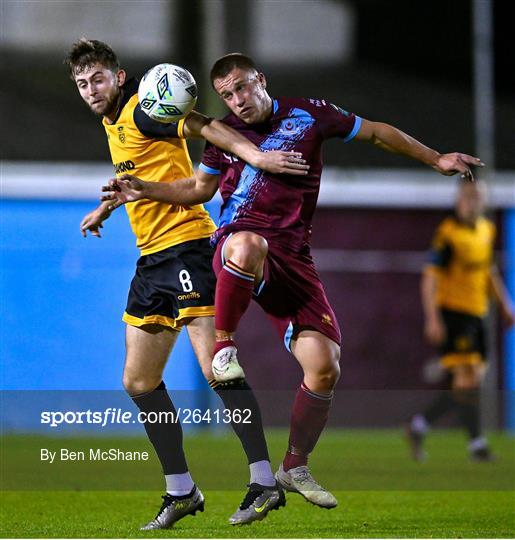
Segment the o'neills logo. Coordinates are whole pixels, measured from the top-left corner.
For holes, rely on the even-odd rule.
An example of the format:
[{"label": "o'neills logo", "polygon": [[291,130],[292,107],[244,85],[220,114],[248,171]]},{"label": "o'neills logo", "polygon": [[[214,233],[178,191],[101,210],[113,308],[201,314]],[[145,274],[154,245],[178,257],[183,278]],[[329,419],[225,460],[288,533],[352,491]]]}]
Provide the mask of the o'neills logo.
[{"label": "o'neills logo", "polygon": [[132,160],[128,160],[126,161],[114,164],[115,173],[118,174],[131,170],[135,168],[135,164]]},{"label": "o'neills logo", "polygon": [[187,294],[182,295],[178,295],[178,297],[177,298],[182,301],[183,300],[200,299],[201,296],[200,293],[196,292],[192,292]]}]

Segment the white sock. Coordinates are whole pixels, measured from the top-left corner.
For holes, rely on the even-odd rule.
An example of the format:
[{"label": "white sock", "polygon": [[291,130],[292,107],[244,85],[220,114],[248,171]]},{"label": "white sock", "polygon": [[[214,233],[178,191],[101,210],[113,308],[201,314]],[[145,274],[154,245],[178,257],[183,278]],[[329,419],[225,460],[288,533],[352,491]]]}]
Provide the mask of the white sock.
[{"label": "white sock", "polygon": [[250,483],[255,483],[259,484],[263,486],[269,486],[271,487],[277,485],[272,471],[270,462],[266,460],[262,460],[257,462],[252,463],[249,465],[250,471]]},{"label": "white sock", "polygon": [[166,485],[166,490],[168,494],[175,496],[181,496],[188,495],[192,490],[194,486],[194,483],[191,476],[189,472],[181,474],[173,474],[165,475]]},{"label": "white sock", "polygon": [[488,448],[488,444],[487,440],[483,437],[479,437],[470,441],[468,448],[470,452],[472,452]]},{"label": "white sock", "polygon": [[420,414],[416,414],[412,419],[411,424],[411,428],[415,433],[424,434],[428,431],[429,427],[429,426],[424,416]]}]

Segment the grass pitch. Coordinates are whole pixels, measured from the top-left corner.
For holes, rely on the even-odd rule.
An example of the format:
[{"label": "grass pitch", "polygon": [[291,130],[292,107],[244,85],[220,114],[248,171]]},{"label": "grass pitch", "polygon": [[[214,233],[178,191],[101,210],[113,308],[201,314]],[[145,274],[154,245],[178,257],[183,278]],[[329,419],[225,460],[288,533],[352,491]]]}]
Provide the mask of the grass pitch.
[{"label": "grass pitch", "polygon": [[[515,536],[515,441],[504,435],[491,435],[491,442],[500,460],[491,464],[468,463],[463,434],[455,432],[436,432],[428,439],[429,461],[423,465],[410,462],[400,433],[392,431],[331,430],[324,435],[311,461],[316,478],[333,491],[339,500],[339,507],[328,511],[314,507],[295,494],[288,494],[286,507],[277,512],[271,512],[263,522],[241,527],[230,527],[226,521],[244,497],[247,468],[238,442],[232,434],[217,436],[202,434],[186,437],[185,444],[191,472],[206,496],[206,511],[180,520],[172,530],[144,532],[138,527],[153,518],[159,506],[162,483],[158,461],[154,457],[146,463],[40,463],[39,454],[41,448],[100,448],[149,449],[145,439],[81,438],[70,439],[33,436],[5,436],[2,443],[2,498],[0,509],[1,537],[40,537],[129,538],[133,537],[200,538],[292,538],[448,537],[452,538],[497,537],[511,538]],[[274,466],[279,462],[287,439],[287,431],[274,430],[267,433]]]}]

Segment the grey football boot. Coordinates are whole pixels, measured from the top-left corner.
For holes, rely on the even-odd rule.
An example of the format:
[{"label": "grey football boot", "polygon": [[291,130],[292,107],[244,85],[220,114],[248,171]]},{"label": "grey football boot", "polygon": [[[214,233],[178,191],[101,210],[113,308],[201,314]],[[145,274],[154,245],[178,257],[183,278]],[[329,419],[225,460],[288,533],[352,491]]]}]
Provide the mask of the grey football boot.
[{"label": "grey football boot", "polygon": [[286,500],[282,488],[278,485],[271,487],[267,487],[256,483],[248,485],[249,489],[243,501],[236,512],[229,518],[229,523],[233,525],[240,525],[249,524],[255,521],[264,520],[269,511],[278,509],[286,504]]},{"label": "grey football boot", "polygon": [[158,513],[155,518],[144,526],[139,530],[147,530],[166,529],[172,527],[174,523],[188,515],[195,515],[197,511],[204,512],[204,498],[200,490],[195,486],[191,494],[185,497],[178,497],[167,494],[163,496],[163,503]]},{"label": "grey football boot", "polygon": [[329,509],[337,506],[338,502],[336,498],[328,491],[323,488],[313,477],[307,466],[301,466],[284,471],[282,463],[275,476],[277,481],[286,491],[299,493],[309,502],[320,507]]}]

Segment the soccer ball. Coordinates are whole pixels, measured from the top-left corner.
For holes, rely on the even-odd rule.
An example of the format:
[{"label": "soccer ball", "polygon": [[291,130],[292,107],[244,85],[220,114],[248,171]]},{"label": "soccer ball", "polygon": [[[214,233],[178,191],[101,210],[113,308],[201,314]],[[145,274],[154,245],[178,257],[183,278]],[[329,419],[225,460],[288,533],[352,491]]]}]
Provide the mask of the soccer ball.
[{"label": "soccer ball", "polygon": [[195,105],[197,98],[197,88],[195,80],[188,70],[172,64],[164,63],[155,66],[146,72],[139,85],[138,97],[141,108],[149,117],[157,121],[165,123],[177,122],[189,114]]}]

